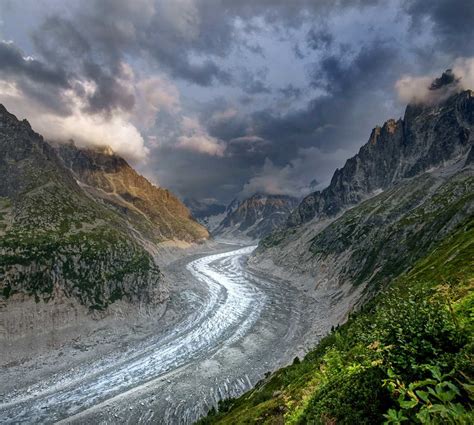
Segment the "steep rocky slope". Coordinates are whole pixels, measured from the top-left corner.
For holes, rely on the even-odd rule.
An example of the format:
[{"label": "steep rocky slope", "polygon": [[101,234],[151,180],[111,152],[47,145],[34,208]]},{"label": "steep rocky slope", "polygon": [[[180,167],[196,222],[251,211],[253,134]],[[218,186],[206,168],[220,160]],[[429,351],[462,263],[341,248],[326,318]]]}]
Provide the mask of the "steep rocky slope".
[{"label": "steep rocky slope", "polygon": [[458,223],[473,213],[474,176],[471,157],[474,138],[474,96],[472,91],[465,91],[449,98],[444,103],[432,106],[411,105],[407,107],[404,119],[397,122],[390,120],[383,127],[374,129],[368,142],[356,156],[347,161],[343,169],[336,171],[329,188],[306,197],[290,217],[285,228],[272,234],[262,241],[250,263],[253,267],[270,272],[277,272],[312,289],[320,287],[340,289],[342,298],[356,288],[367,296],[380,289],[387,282],[411,266],[451,232]]},{"label": "steep rocky slope", "polygon": [[374,128],[368,142],[360,149],[358,154],[348,160],[343,168],[335,172],[328,188],[320,192],[315,192],[304,199],[288,220],[288,227],[297,226],[317,218],[331,217],[373,195],[392,186],[403,179],[413,177],[431,168],[440,166],[466,154],[472,146],[472,129],[474,121],[474,93],[469,90],[450,97],[444,102],[433,106],[417,104],[407,106],[403,120],[389,120],[381,127]]},{"label": "steep rocky slope", "polygon": [[216,236],[227,237],[248,238],[253,240],[262,238],[281,226],[285,223],[290,213],[297,204],[297,199],[289,196],[281,195],[272,195],[256,194],[241,201],[233,201],[226,210],[226,216],[212,233]]},{"label": "steep rocky slope", "polygon": [[109,148],[78,148],[72,142],[67,144],[57,144],[56,149],[65,166],[70,169],[83,188],[89,192],[94,198],[104,203],[126,219],[136,229],[145,237],[154,242],[161,242],[167,240],[177,240],[189,242],[198,242],[208,238],[209,234],[205,228],[194,220],[186,206],[169,191],[151,184],[147,179],[137,173],[124,159],[117,155]]},{"label": "steep rocky slope", "polygon": [[126,222],[117,214],[89,197],[76,182],[73,176],[63,165],[53,148],[24,121],[20,122],[0,105],[0,296],[2,304],[28,297],[46,301],[63,296],[73,299],[90,309],[102,310],[115,301],[122,300],[137,304],[142,303],[153,304],[163,300],[162,276],[152,257],[133,237]]}]

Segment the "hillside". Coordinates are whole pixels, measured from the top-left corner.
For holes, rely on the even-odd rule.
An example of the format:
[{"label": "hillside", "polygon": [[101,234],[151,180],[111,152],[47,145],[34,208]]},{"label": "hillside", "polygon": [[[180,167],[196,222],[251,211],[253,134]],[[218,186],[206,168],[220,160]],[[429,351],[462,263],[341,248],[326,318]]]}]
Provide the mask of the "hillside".
[{"label": "hillside", "polygon": [[74,299],[91,309],[102,310],[118,299],[134,303],[158,303],[162,297],[161,273],[150,254],[133,238],[127,225],[117,214],[91,199],[78,185],[73,176],[62,164],[53,148],[24,121],[20,122],[0,105],[0,292],[2,302],[27,297],[48,301],[61,294]]},{"label": "hillside", "polygon": [[289,196],[281,195],[272,195],[256,194],[248,198],[240,201],[235,200],[227,207],[225,216],[212,234],[216,236],[230,238],[235,237],[256,240],[266,236],[284,224],[292,210],[297,204],[297,199]]},{"label": "hillside", "polygon": [[290,216],[285,226],[262,240],[249,263],[250,268],[280,277],[304,289],[314,299],[330,294],[333,308],[346,308],[346,314],[333,323],[335,328],[301,361],[267,376],[254,389],[237,399],[223,402],[200,423],[323,424],[426,423],[472,423],[472,384],[474,376],[473,323],[474,255],[474,165],[473,161],[474,93],[466,90],[449,98],[441,104],[428,106],[408,105],[403,121],[390,121],[374,130],[367,144],[340,170],[336,171],[329,187],[306,197]]},{"label": "hillside", "polygon": [[335,329],[301,360],[297,359],[291,365],[268,376],[257,384],[255,388],[238,398],[219,403],[219,414],[214,410],[199,424],[335,424],[415,423],[438,424],[468,424],[473,422],[474,414],[472,410],[474,369],[474,322],[472,314],[474,307],[474,267],[474,221],[471,217],[458,224],[455,230],[409,271],[393,281],[390,289],[382,292],[359,312],[352,315],[347,323]]},{"label": "hillside", "polygon": [[198,242],[208,238],[209,234],[203,226],[196,222],[186,206],[168,190],[156,186],[140,175],[122,158],[114,153],[110,148],[78,148],[72,143],[56,145],[56,149],[65,166],[69,169],[84,189],[96,199],[106,204],[126,220],[145,237],[156,243],[168,240],[177,240],[189,242]]}]

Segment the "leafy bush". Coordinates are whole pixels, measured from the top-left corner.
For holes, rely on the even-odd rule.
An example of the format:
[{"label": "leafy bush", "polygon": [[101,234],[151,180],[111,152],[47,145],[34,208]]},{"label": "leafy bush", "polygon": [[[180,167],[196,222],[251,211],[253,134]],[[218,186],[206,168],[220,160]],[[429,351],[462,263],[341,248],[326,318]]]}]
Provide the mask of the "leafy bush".
[{"label": "leafy bush", "polygon": [[[386,385],[397,398],[399,409],[389,409],[385,416],[387,424],[400,424],[404,422],[427,424],[474,424],[474,416],[468,398],[472,398],[474,391],[472,384],[454,381],[451,373],[442,375],[439,368],[435,366],[426,366],[431,373],[432,377],[421,381],[416,381],[406,385],[389,369],[390,379],[385,380]],[[470,407],[469,411],[465,408],[466,404]]]},{"label": "leafy bush", "polygon": [[390,405],[391,401],[388,393],[382,385],[382,381],[385,376],[384,371],[378,367],[371,367],[366,369],[361,369],[355,372],[343,371],[319,389],[310,403],[305,413],[300,420],[300,424],[307,423],[324,424],[332,421],[338,424],[369,424],[380,423],[383,419],[383,414]]}]

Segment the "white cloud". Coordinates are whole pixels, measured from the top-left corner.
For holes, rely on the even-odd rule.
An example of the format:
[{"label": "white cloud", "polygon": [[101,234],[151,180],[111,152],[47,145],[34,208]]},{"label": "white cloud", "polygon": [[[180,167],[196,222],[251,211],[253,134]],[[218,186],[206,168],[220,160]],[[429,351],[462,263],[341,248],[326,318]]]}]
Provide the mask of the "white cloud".
[{"label": "white cloud", "polygon": [[159,111],[163,110],[173,114],[178,113],[181,109],[179,92],[175,85],[163,78],[155,76],[150,78],[144,79],[136,83],[136,101],[134,115],[137,122],[141,125],[147,128],[153,126],[156,115]]},{"label": "white cloud", "polygon": [[211,115],[210,122],[211,122],[215,124],[227,121],[237,116],[239,111],[235,108],[233,107],[229,107],[221,111],[217,111],[215,112]]},{"label": "white cloud", "polygon": [[454,74],[460,78],[460,84],[463,89],[474,89],[474,57],[469,58],[459,58],[455,63],[453,70]]},{"label": "white cloud", "polygon": [[[244,187],[241,194],[242,197],[248,197],[255,193],[261,193],[281,195],[303,196],[314,190],[326,187],[329,183],[330,179],[336,168],[341,167],[347,158],[354,154],[346,150],[339,149],[333,152],[324,152],[318,148],[312,147],[313,148],[300,149],[296,158],[286,165],[282,167],[276,165],[267,158],[260,172],[247,183]],[[318,181],[317,185],[311,185],[313,180]]]},{"label": "white cloud", "polygon": [[126,116],[116,115],[106,118],[99,115],[95,116],[82,113],[80,110],[76,110],[73,115],[65,117],[60,117],[52,115],[39,117],[40,120],[35,124],[36,120],[32,120],[33,127],[46,137],[56,140],[62,141],[67,140],[72,138],[79,146],[85,146],[96,145],[101,146],[106,145],[111,146],[114,151],[128,159],[135,161],[142,161],[146,159],[149,149],[145,146],[144,141],[138,129],[129,122]]},{"label": "white cloud", "polygon": [[[145,145],[143,138],[137,128],[131,123],[129,114],[117,111],[108,116],[104,116],[99,114],[91,115],[85,112],[84,103],[73,91],[64,91],[64,96],[68,99],[71,113],[66,116],[55,113],[51,110],[46,109],[40,102],[24,93],[18,85],[12,81],[0,80],[0,94],[2,101],[9,110],[21,119],[26,118],[31,124],[34,130],[41,134],[47,139],[58,141],[65,141],[72,139],[79,145],[111,146],[114,151],[133,161],[140,161],[145,160],[149,151]],[[86,83],[82,84],[86,90],[90,90],[92,86]]]},{"label": "white cloud", "polygon": [[209,135],[196,118],[184,116],[181,122],[181,131],[184,134],[178,137],[176,147],[187,150],[214,156],[222,157],[224,154],[225,146],[222,141]]},{"label": "white cloud", "polygon": [[457,58],[452,69],[455,76],[459,79],[459,83],[454,86],[444,88],[440,90],[430,90],[431,83],[438,76],[432,75],[414,77],[416,76],[405,75],[396,82],[395,87],[400,100],[405,103],[423,103],[432,104],[443,100],[457,90],[474,89],[474,58]]},{"label": "white cloud", "polygon": [[[93,145],[99,146],[108,145],[117,153],[134,162],[146,160],[149,151],[139,129],[147,129],[153,126],[156,115],[159,111],[164,110],[172,114],[178,114],[181,109],[179,91],[171,82],[159,75],[140,80],[136,78],[132,68],[126,62],[121,65],[119,82],[126,91],[134,95],[135,99],[134,107],[129,111],[116,109],[107,114],[91,114],[87,112],[87,106],[84,99],[94,94],[97,87],[92,81],[82,80],[75,81],[74,85],[81,88],[81,97],[73,90],[60,90],[56,95],[67,108],[67,113],[62,113],[46,106],[43,99],[32,95],[23,89],[14,76],[0,80],[0,92],[1,100],[10,111],[22,119],[26,118],[35,130],[46,138],[60,142],[72,139],[80,146]],[[218,154],[222,153],[220,149],[212,148],[211,140],[201,148]],[[157,145],[156,137],[150,136],[146,138],[152,147]],[[187,141],[187,145],[196,145],[197,141]],[[197,131],[187,136],[203,135]]]}]

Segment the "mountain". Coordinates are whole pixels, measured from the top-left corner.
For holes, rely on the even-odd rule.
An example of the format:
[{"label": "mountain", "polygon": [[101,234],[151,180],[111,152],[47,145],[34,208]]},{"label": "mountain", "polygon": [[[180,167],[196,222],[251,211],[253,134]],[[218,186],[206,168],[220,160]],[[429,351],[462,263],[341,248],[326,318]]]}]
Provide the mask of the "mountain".
[{"label": "mountain", "polygon": [[358,154],[348,160],[343,168],[335,172],[328,188],[320,192],[312,193],[304,199],[288,220],[288,227],[300,225],[316,218],[331,217],[389,187],[406,178],[414,177],[432,168],[465,155],[472,145],[473,99],[472,91],[466,91],[449,98],[446,102],[433,106],[425,106],[421,104],[413,104],[408,106],[403,120],[389,120],[381,127],[374,128],[367,143],[361,148]]},{"label": "mountain", "polygon": [[330,289],[353,298],[350,304],[354,304],[361,295],[368,296],[377,291],[393,278],[411,266],[451,232],[462,220],[473,212],[473,182],[472,149],[474,134],[474,97],[472,91],[466,91],[451,97],[441,104],[429,106],[409,105],[402,121],[390,120],[382,126],[374,129],[368,141],[353,158],[349,159],[342,169],[335,172],[329,187],[321,192],[316,192],[304,198],[288,219],[285,228],[272,234],[262,241],[250,263],[254,267],[269,271],[279,270],[284,275],[291,269],[294,281],[296,273],[313,290]]},{"label": "mountain", "polygon": [[209,216],[220,214],[226,210],[226,206],[214,201],[210,200],[206,200],[200,201],[193,199],[188,199],[184,201],[185,205],[189,208],[193,215],[197,219],[203,219]]},{"label": "mountain", "polygon": [[301,360],[296,358],[292,365],[267,375],[253,389],[236,399],[225,400],[200,423],[284,423],[305,424],[361,423],[472,423],[473,344],[474,214],[474,92],[464,90],[435,105],[409,104],[402,120],[392,120],[373,130],[368,142],[342,169],[336,171],[328,188],[307,196],[293,212],[284,227],[263,239],[249,263],[250,267],[302,287],[318,303],[329,304],[328,335]]},{"label": "mountain", "polygon": [[117,214],[89,197],[76,182],[73,175],[64,167],[55,150],[39,135],[33,131],[26,120],[20,122],[2,106],[0,106],[0,294],[1,300],[20,299],[25,296],[47,301],[60,294],[73,298],[91,309],[102,310],[118,299],[134,303],[158,303],[163,297],[162,276],[152,257],[134,238],[127,223]]},{"label": "mountain", "polygon": [[207,239],[209,235],[208,231],[194,219],[186,206],[168,190],[156,186],[140,175],[122,158],[114,153],[109,147],[99,148],[78,148],[71,142],[67,144],[56,144],[56,151],[66,167],[70,170],[80,185],[85,190],[95,199],[111,208],[120,215],[145,237],[153,242],[161,242],[167,240],[179,240],[189,242],[197,242]]},{"label": "mountain", "polygon": [[185,205],[189,208],[193,216],[203,225],[211,232],[213,231],[224,217],[224,214],[226,210],[226,206],[218,203],[214,200],[210,199],[201,200],[191,199],[185,199],[184,201]]},{"label": "mountain", "polygon": [[272,195],[256,194],[241,201],[234,200],[226,209],[226,214],[224,218],[213,232],[214,236],[245,238],[254,240],[259,239],[267,235],[285,223],[289,214],[299,201],[295,198],[284,195]]}]

